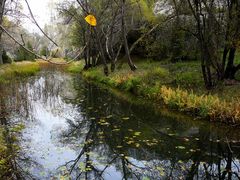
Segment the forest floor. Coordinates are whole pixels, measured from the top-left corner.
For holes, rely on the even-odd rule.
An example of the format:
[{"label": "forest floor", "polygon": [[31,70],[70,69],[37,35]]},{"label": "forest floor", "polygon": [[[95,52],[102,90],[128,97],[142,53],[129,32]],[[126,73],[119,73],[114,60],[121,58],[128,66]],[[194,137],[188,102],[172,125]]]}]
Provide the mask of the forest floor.
[{"label": "forest floor", "polygon": [[[159,62],[143,59],[133,59],[138,68],[135,72],[132,72],[126,63],[124,63],[121,69],[117,69],[115,73],[111,73],[108,77],[104,75],[102,67],[98,67],[92,68],[86,71],[82,71],[84,65],[80,62],[76,62],[68,66],[68,71],[74,73],[81,73],[85,78],[104,85],[124,91],[130,92],[133,94],[141,97],[150,99],[156,102],[163,102],[171,108],[186,112],[202,118],[207,118],[212,121],[219,121],[232,124],[240,123],[240,90],[239,92],[240,85],[237,81],[231,82],[223,82],[219,84],[212,90],[207,90],[205,89],[199,62],[194,61],[188,62],[169,63],[168,61],[163,61]],[[240,72],[236,77],[240,80]]]}]

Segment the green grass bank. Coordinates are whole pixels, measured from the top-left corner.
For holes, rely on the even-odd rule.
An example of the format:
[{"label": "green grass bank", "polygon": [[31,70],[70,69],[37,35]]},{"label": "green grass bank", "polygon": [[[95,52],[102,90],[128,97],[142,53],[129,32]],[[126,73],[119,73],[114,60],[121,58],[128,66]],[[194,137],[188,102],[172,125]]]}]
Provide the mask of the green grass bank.
[{"label": "green grass bank", "polygon": [[22,61],[24,62],[14,63],[10,64],[0,65],[0,83],[6,83],[10,81],[11,79],[16,78],[21,78],[30,76],[35,75],[39,70],[40,72],[40,66],[38,63],[34,62]]},{"label": "green grass bank", "polygon": [[102,67],[96,67],[82,72],[83,64],[77,62],[68,66],[67,71],[73,73],[81,73],[84,78],[103,84],[109,87],[119,89],[119,90],[129,92],[142,98],[150,99],[156,102],[163,103],[169,107],[176,110],[182,111],[197,117],[207,119],[211,121],[217,121],[232,124],[236,124],[240,123],[240,102],[239,100],[240,94],[239,90],[240,86],[238,83],[231,86],[225,86],[224,84],[220,84],[214,89],[210,91],[205,89],[200,67],[199,62],[181,62],[173,64],[166,62],[156,62],[149,60],[135,60],[138,70],[135,72],[130,71],[128,65],[124,64],[122,68],[111,74],[108,77],[104,75]]}]

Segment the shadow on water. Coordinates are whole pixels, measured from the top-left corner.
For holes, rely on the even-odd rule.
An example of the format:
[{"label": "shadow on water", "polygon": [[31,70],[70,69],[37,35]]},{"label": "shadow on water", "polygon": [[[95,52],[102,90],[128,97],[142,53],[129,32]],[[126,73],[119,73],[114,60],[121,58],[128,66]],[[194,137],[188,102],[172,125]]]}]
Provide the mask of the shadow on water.
[{"label": "shadow on water", "polygon": [[[9,147],[16,143],[20,148],[16,153],[9,151],[14,155],[7,161],[16,163],[10,167],[16,172],[15,179],[57,179],[61,178],[82,179],[104,179],[108,180],[129,179],[139,179],[143,180],[154,179],[239,179],[240,173],[240,134],[238,130],[221,126],[216,126],[206,122],[201,122],[193,120],[189,117],[159,109],[148,103],[142,104],[135,101],[127,101],[105,90],[83,80],[79,77],[75,77],[50,69],[41,72],[38,76],[30,78],[26,81],[15,82],[8,87],[6,92],[1,89],[1,124],[6,129],[10,129],[17,124],[23,124],[25,128],[22,133],[16,132],[19,141],[13,143],[8,140]],[[5,139],[11,139],[11,130],[5,130]]]}]

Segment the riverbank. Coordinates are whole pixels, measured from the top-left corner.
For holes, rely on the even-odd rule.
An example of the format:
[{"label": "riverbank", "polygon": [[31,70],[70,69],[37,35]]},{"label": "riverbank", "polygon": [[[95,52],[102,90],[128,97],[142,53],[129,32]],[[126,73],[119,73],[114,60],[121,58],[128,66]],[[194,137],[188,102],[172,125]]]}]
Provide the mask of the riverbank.
[{"label": "riverbank", "polygon": [[198,62],[184,62],[172,64],[147,61],[135,61],[139,69],[135,72],[131,72],[126,64],[123,65],[122,69],[118,70],[107,77],[104,75],[101,67],[96,67],[86,71],[81,71],[83,65],[79,62],[71,64],[68,68],[68,71],[74,73],[82,73],[83,77],[92,81],[103,84],[107,86],[131,93],[140,97],[150,99],[156,102],[163,102],[169,107],[176,110],[182,111],[197,117],[207,119],[211,121],[218,121],[230,124],[236,124],[240,123],[240,102],[238,98],[240,94],[238,90],[240,86],[238,83],[231,86],[226,86],[222,84],[218,85],[213,91],[207,91],[204,86],[201,74],[201,70]]},{"label": "riverbank", "polygon": [[5,64],[0,66],[0,84],[6,83],[12,79],[18,77],[26,77],[34,75],[39,71],[40,71],[40,67],[39,63],[35,62],[23,61],[24,62],[19,62],[11,64]]}]

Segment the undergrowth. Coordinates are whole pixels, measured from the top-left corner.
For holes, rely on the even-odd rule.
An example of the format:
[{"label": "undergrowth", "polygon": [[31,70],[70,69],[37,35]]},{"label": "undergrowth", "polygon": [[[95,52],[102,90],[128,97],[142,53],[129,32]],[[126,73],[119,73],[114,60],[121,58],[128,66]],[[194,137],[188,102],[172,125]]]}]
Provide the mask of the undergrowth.
[{"label": "undergrowth", "polygon": [[[177,63],[176,64],[162,65],[158,63],[141,62],[137,63],[138,69],[136,72],[131,72],[126,64],[119,70],[107,76],[104,75],[102,68],[98,67],[92,68],[86,71],[82,71],[83,77],[108,86],[133,93],[133,94],[147,98],[157,102],[163,102],[171,108],[190,113],[193,115],[203,118],[207,118],[212,121],[219,121],[227,123],[240,123],[240,102],[238,98],[230,99],[228,98],[234,96],[227,93],[222,96],[220,91],[215,90],[211,92],[205,90],[200,70],[197,62]],[[235,95],[237,97],[236,92]]]}]

